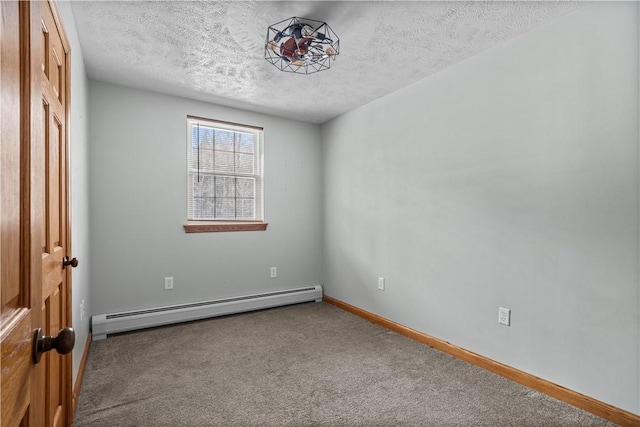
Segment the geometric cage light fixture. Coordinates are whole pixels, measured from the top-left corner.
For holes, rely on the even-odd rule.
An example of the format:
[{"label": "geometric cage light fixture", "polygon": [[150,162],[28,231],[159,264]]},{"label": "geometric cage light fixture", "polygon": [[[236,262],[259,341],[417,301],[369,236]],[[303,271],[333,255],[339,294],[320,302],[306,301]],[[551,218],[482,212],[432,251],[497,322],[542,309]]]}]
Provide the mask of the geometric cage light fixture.
[{"label": "geometric cage light fixture", "polygon": [[282,71],[304,74],[310,74],[329,69],[339,54],[339,39],[326,22],[319,21],[306,18],[292,17],[272,25],[268,27],[265,45],[265,59]]}]

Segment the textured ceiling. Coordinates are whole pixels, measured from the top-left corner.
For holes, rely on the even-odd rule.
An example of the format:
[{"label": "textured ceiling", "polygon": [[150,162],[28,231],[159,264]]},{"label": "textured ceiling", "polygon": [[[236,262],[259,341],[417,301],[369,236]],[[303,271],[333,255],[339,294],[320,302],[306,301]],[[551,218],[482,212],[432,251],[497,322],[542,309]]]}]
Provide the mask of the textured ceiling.
[{"label": "textured ceiling", "polygon": [[[264,1],[74,1],[72,5],[87,72],[92,79],[151,90],[316,123],[320,123],[424,78],[466,58],[513,38],[554,18],[581,7],[577,2],[522,2],[334,1],[302,1],[286,2]],[[266,27],[293,16],[326,21],[340,38],[340,53],[331,69],[310,75],[302,75],[282,72],[264,59]]]}]

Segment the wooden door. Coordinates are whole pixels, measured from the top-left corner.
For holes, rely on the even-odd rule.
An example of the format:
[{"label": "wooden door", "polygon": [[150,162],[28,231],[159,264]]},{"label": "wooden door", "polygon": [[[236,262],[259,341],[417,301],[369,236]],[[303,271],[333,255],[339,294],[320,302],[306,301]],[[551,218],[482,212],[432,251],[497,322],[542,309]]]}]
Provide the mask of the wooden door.
[{"label": "wooden door", "polygon": [[0,333],[2,379],[0,385],[2,426],[65,426],[71,423],[71,357],[48,351],[37,364],[32,355],[36,329],[41,327],[45,335],[56,336],[60,327],[71,326],[70,301],[70,269],[63,266],[63,257],[70,254],[70,242],[68,210],[68,153],[69,47],[55,4],[48,2],[28,2],[0,1],[0,100],[0,171],[1,175],[0,220],[0,264],[1,290]]},{"label": "wooden door", "polygon": [[21,69],[28,65],[28,55],[26,59],[20,49],[29,36],[29,8],[15,2],[0,2],[0,124],[0,219],[1,223],[0,232],[1,320],[0,335],[1,357],[1,418],[3,426],[15,426],[24,419],[31,420],[33,425],[40,419],[34,410],[39,406],[32,396],[32,391],[40,387],[38,373],[32,362],[32,330],[40,324],[39,302],[41,295],[37,283],[39,271],[30,264],[37,262],[35,253],[31,251],[32,237],[29,228],[31,208],[28,198],[29,142],[31,128],[22,120],[28,120],[31,110],[28,89],[29,81],[25,79]]},{"label": "wooden door", "polygon": [[[69,277],[70,268],[63,268],[63,258],[69,254],[68,185],[67,172],[68,154],[67,150],[68,82],[70,61],[69,46],[56,9],[49,3],[41,3],[41,27],[40,42],[44,51],[41,59],[42,135],[37,150],[43,154],[38,156],[44,174],[43,179],[39,179],[41,187],[38,192],[43,199],[43,222],[41,229],[42,288],[42,328],[46,335],[55,336],[62,327],[71,326]],[[68,414],[64,412],[71,402],[71,356],[62,357],[55,352],[48,352],[43,356],[45,384],[43,396],[45,400],[45,426],[64,426]]]}]

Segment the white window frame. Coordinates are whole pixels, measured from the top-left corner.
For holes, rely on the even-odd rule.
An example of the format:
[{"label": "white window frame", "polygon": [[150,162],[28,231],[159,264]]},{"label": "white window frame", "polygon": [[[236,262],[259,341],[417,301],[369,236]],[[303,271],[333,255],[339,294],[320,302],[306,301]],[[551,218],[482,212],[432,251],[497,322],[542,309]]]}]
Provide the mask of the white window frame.
[{"label": "white window frame", "polygon": [[[186,232],[239,231],[255,231],[266,230],[267,224],[264,220],[264,198],[263,151],[264,141],[263,128],[255,126],[245,125],[212,119],[191,116],[187,116],[187,135],[186,139],[187,155],[187,222],[184,226]],[[249,178],[255,180],[254,195],[253,218],[225,218],[195,218],[192,213],[195,202],[193,191],[193,180],[197,176],[204,176],[226,178]],[[255,140],[253,173],[238,171],[235,163],[243,154],[238,148],[235,135],[233,152],[234,170],[216,170],[215,166],[207,171],[204,167],[192,167],[196,160],[193,156],[192,128],[196,126],[205,127],[232,132],[236,134],[252,134]],[[234,200],[235,213],[238,213],[238,200]],[[199,150],[197,156],[202,155]],[[213,197],[215,202],[215,193]],[[216,211],[214,207],[214,216]]]}]

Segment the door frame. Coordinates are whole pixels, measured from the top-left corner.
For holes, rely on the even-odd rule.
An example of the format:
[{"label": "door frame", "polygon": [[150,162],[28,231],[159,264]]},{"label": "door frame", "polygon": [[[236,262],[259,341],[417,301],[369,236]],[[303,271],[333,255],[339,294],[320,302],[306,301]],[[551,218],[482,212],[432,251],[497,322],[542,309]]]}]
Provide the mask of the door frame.
[{"label": "door frame", "polygon": [[[71,46],[58,8],[55,0],[48,0],[49,6],[51,7],[56,24],[60,33],[65,55],[65,107],[65,124],[66,129],[64,142],[65,148],[65,163],[64,190],[66,197],[65,203],[66,241],[66,255],[70,260],[73,256],[71,233],[71,210],[70,149],[71,117]],[[63,359],[64,378],[62,386],[63,404],[66,410],[66,417],[67,423],[70,427],[74,417],[73,392],[73,351]],[[65,312],[64,325],[73,326],[72,309],[72,268],[68,266],[65,270],[66,280]]]}]

